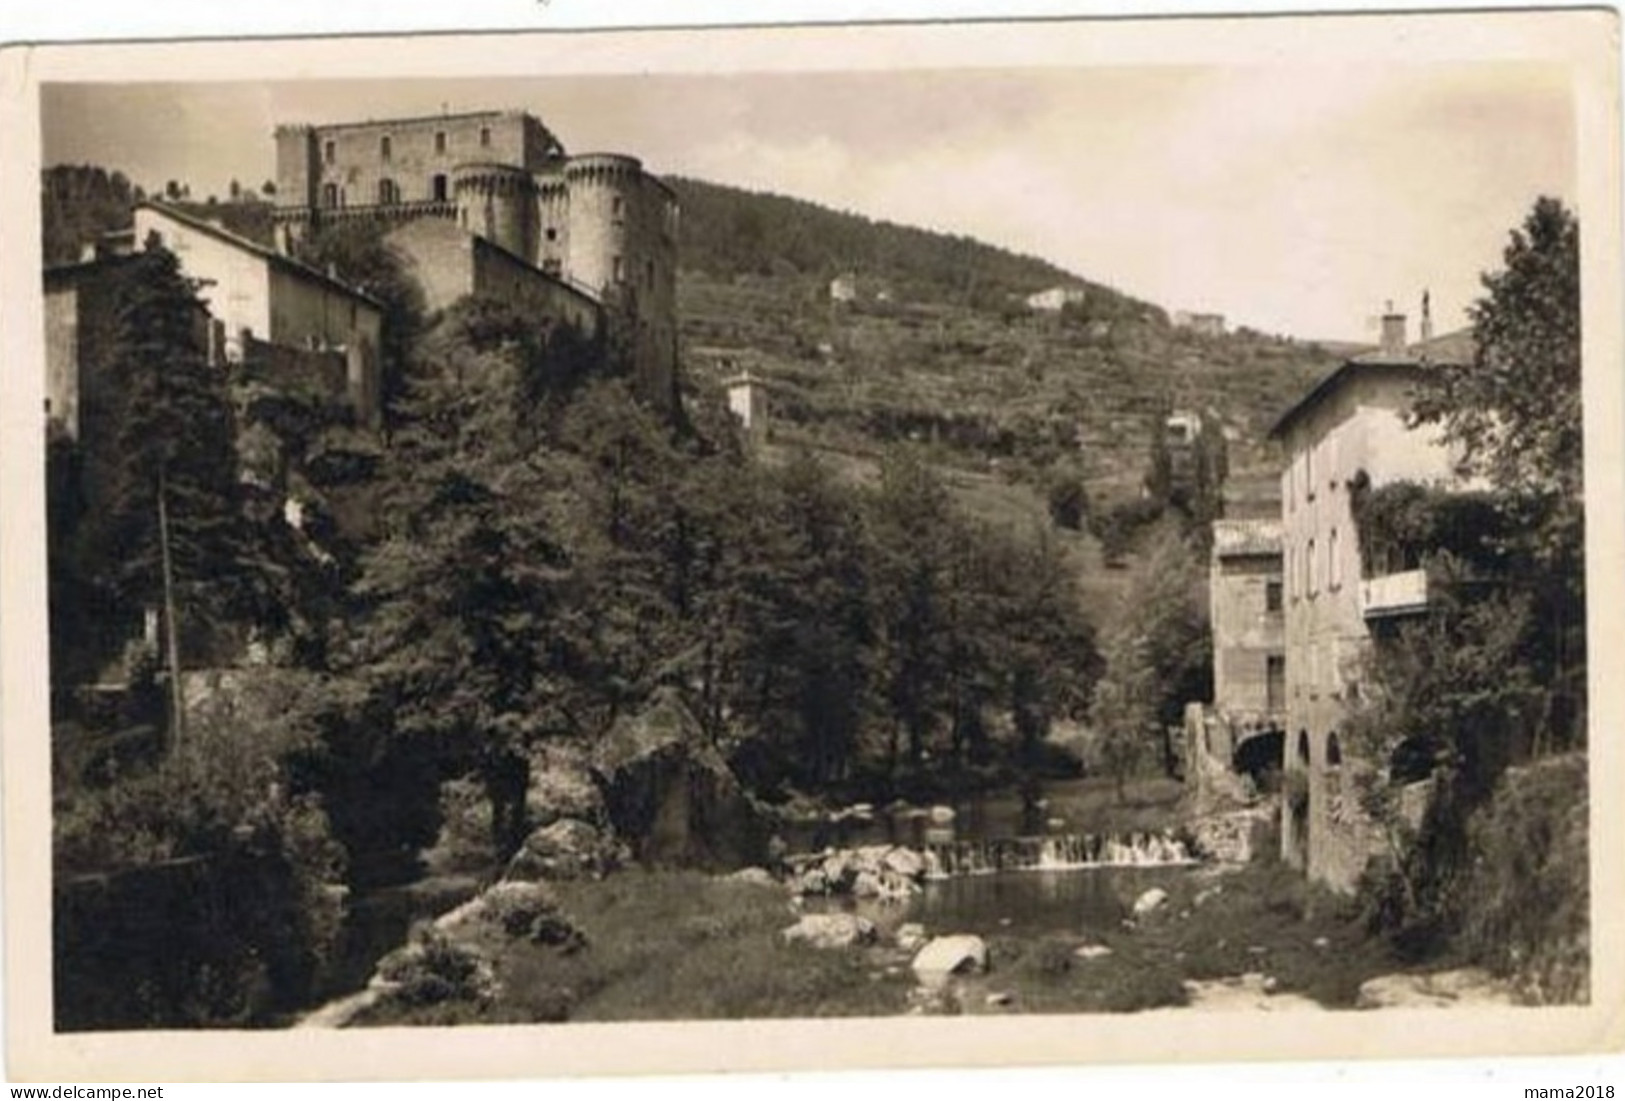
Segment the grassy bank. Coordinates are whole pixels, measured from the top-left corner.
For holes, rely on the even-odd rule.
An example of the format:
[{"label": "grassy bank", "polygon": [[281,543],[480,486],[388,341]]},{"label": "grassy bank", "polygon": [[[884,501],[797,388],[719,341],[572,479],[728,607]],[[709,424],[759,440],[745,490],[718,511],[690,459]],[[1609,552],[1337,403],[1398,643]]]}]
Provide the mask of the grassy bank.
[{"label": "grassy bank", "polygon": [[1185,980],[1214,980],[1256,971],[1273,979],[1273,990],[1303,995],[1329,1008],[1352,1007],[1362,981],[1402,968],[1390,951],[1367,932],[1353,902],[1324,892],[1284,865],[1260,864],[1229,874],[1195,873],[1171,887],[1167,901],[1155,912],[1090,941],[1110,949],[1110,954],[1084,961],[1074,954],[1082,938],[1053,937],[1036,940],[993,938],[988,988],[1014,994],[1010,1010],[1049,1013],[1125,1012],[1186,1003]]},{"label": "grassy bank", "polygon": [[779,943],[778,932],[795,921],[783,889],[719,879],[696,873],[626,871],[603,880],[558,884],[560,907],[587,936],[587,948],[568,954],[520,940],[501,939],[486,946],[494,962],[501,993],[488,1006],[457,1000],[404,1011],[383,1003],[357,1021],[362,1024],[516,1023],[566,1020],[711,1019],[897,1014],[905,1008],[909,983],[901,968],[889,976],[866,950],[826,951]]},{"label": "grassy bank", "polygon": [[[907,1011],[914,982],[907,954],[888,944],[838,951],[783,944],[777,934],[794,919],[782,889],[686,873],[637,871],[557,887],[559,905],[587,938],[587,947],[566,954],[547,946],[498,937],[483,945],[493,961],[500,992],[486,1004],[454,1000],[407,1010],[384,1002],[357,1021],[366,1024],[512,1023],[569,1020],[634,1020],[896,1015]],[[1167,902],[1153,914],[1100,935],[996,936],[989,939],[990,971],[938,1009],[980,1011],[985,992],[1009,996],[1001,1011],[1048,1013],[1129,1012],[1186,1003],[1184,982],[1262,972],[1278,991],[1302,994],[1330,1007],[1352,1006],[1361,981],[1401,968],[1390,953],[1364,931],[1350,904],[1310,886],[1288,868],[1257,866],[1226,874],[1198,871],[1172,885]],[[1074,953],[1084,942],[1105,945],[1111,953],[1087,961]]]}]

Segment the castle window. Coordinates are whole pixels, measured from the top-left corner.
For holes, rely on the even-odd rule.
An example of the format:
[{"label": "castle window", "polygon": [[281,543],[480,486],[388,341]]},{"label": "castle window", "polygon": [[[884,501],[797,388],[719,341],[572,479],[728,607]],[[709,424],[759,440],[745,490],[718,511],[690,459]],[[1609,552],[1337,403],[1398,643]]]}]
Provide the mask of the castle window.
[{"label": "castle window", "polygon": [[323,184],[322,191],[322,206],[326,208],[333,208],[338,206],[339,202],[338,186],[332,183]]},{"label": "castle window", "polygon": [[1282,582],[1278,580],[1267,580],[1265,587],[1265,603],[1267,612],[1280,612],[1282,608]]},{"label": "castle window", "polygon": [[479,134],[479,143],[482,148],[488,148],[491,143],[491,130],[487,127],[481,127]]},{"label": "castle window", "polygon": [[1333,527],[1330,532],[1327,548],[1328,565],[1327,570],[1329,587],[1335,590],[1341,587],[1342,579],[1342,571],[1339,550],[1339,540],[1337,528]]},{"label": "castle window", "polygon": [[434,150],[436,154],[444,154],[446,151],[446,134],[442,131],[437,131],[434,137]]},{"label": "castle window", "polygon": [[330,140],[324,143],[324,163],[328,165],[334,164],[336,159],[336,150],[335,143]]},{"label": "castle window", "polygon": [[381,160],[387,163],[392,159],[392,144],[390,135],[385,135],[380,138],[380,156]]},{"label": "castle window", "polygon": [[1337,769],[1342,763],[1342,758],[1338,736],[1335,731],[1328,735],[1326,754],[1326,764],[1329,769]]},{"label": "castle window", "polygon": [[623,219],[624,211],[624,201],[622,197],[617,195],[612,198],[612,216],[615,221],[619,222]]},{"label": "castle window", "polygon": [[392,205],[398,203],[400,198],[399,190],[395,182],[389,178],[382,178],[378,184],[378,202],[382,205]]},{"label": "castle window", "polygon": [[447,178],[445,174],[437,174],[432,177],[431,190],[433,201],[438,202],[445,202],[447,198]]},{"label": "castle window", "polygon": [[1317,594],[1317,579],[1315,557],[1315,539],[1309,539],[1306,545],[1304,559],[1306,595],[1312,598]]},{"label": "castle window", "polygon": [[555,227],[548,227],[545,231],[545,237],[547,241],[552,242],[556,241],[559,233]]},{"label": "castle window", "polygon": [[618,283],[624,281],[623,261],[621,256],[617,255],[612,258],[612,280]]}]

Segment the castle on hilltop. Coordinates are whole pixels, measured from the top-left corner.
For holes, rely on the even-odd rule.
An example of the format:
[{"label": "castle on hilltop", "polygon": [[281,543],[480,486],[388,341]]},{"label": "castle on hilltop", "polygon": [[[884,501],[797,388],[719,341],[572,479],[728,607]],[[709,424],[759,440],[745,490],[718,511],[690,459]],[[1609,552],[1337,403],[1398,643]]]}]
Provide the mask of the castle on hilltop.
[{"label": "castle on hilltop", "polygon": [[569,156],[560,141],[534,116],[521,111],[489,111],[403,119],[277,127],[276,247],[285,254],[310,232],[356,220],[386,224],[390,243],[404,256],[433,310],[470,293],[493,293],[551,318],[565,319],[619,341],[630,350],[635,387],[644,398],[669,411],[676,407],[676,282],[678,206],[674,193],[631,156],[606,152]]}]

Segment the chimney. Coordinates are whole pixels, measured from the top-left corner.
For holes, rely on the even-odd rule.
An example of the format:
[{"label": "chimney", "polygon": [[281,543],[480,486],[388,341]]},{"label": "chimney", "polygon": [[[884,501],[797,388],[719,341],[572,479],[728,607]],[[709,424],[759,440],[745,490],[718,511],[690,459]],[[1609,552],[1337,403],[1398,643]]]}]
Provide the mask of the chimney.
[{"label": "chimney", "polygon": [[1430,307],[1430,292],[1424,288],[1421,301],[1421,315],[1419,341],[1425,343],[1433,339],[1433,330]]},{"label": "chimney", "polygon": [[1381,339],[1380,350],[1385,358],[1403,358],[1406,352],[1406,315],[1394,312],[1392,301],[1386,303],[1386,309],[1381,321]]}]

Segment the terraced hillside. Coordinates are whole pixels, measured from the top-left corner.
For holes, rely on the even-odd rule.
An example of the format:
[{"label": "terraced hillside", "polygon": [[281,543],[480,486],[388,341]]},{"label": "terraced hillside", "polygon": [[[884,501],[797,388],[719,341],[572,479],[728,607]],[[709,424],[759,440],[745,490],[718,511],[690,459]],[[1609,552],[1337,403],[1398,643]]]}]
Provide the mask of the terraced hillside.
[{"label": "terraced hillside", "polygon": [[763,378],[771,392],[776,438],[860,454],[901,438],[934,445],[942,463],[970,471],[994,472],[1038,486],[1056,465],[1080,465],[1094,496],[1132,496],[1145,469],[1153,427],[1169,409],[1211,410],[1227,429],[1234,478],[1266,487],[1275,465],[1264,437],[1276,413],[1338,362],[1334,353],[1317,346],[1249,333],[1211,337],[1169,327],[1158,314],[1104,320],[1077,313],[1035,314],[1017,302],[995,311],[956,303],[892,301],[831,302],[822,277],[741,274],[727,280],[686,269],[679,280],[679,306],[687,375],[700,385],[744,368]]}]

